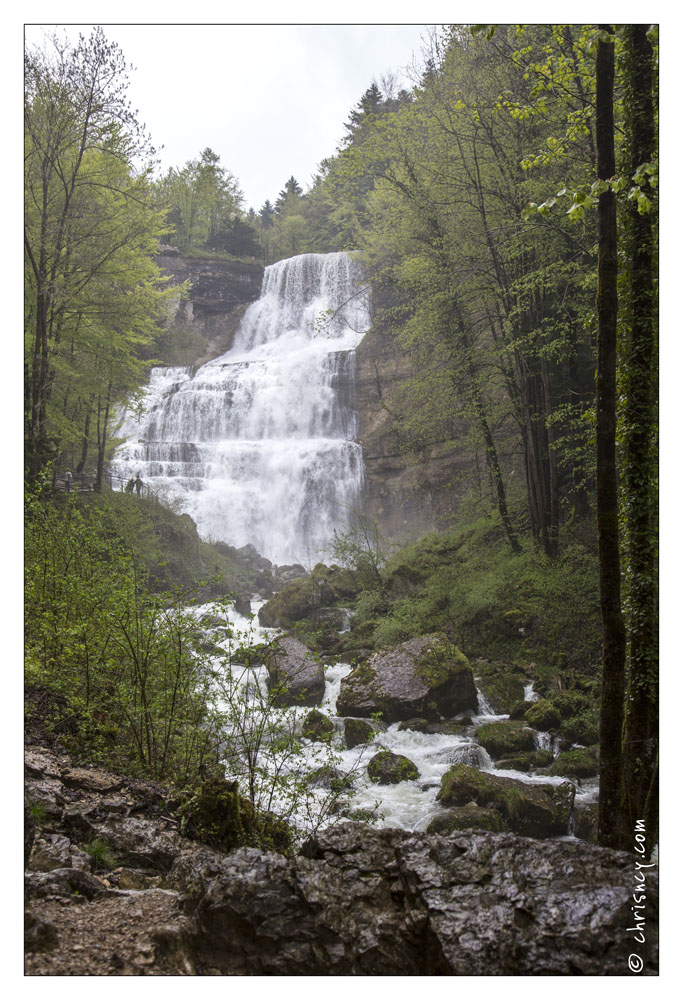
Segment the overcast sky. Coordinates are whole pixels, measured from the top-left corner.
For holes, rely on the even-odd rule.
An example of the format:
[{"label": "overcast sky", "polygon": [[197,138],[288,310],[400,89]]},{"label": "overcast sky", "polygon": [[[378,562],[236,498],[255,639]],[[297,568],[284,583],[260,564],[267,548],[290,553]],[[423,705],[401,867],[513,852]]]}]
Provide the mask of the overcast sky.
[{"label": "overcast sky", "polygon": [[[409,87],[409,66],[422,60],[422,41],[428,32],[425,25],[304,25],[102,24],[108,38],[118,43],[128,62],[137,68],[131,75],[129,96],[160,152],[163,167],[180,166],[209,145],[238,179],[248,206],[258,209],[268,197],[272,202],[292,173],[306,190],[319,162],[334,151],[344,133],[343,125],[353,107],[374,79],[394,70]],[[65,31],[75,40],[80,32],[89,35],[92,25],[26,26],[27,42],[42,41],[44,31]]]}]

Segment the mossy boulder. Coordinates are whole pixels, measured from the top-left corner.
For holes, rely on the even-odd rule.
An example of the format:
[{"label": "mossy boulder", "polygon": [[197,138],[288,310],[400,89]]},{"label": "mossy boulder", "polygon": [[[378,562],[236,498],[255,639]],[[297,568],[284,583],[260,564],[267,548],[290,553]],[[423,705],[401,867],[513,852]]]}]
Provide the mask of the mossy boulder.
[{"label": "mossy boulder", "polygon": [[574,787],[569,781],[558,785],[529,783],[484,772],[463,764],[456,764],[443,775],[437,801],[448,807],[461,807],[473,802],[478,806],[494,809],[500,813],[506,829],[520,835],[540,838],[567,833],[575,791]]},{"label": "mossy boulder", "polygon": [[517,721],[524,720],[526,712],[533,706],[534,702],[523,700],[512,705],[508,714],[510,719]]},{"label": "mossy boulder", "polygon": [[472,724],[472,719],[468,716],[459,719],[436,722],[430,722],[425,731],[429,734],[450,735],[462,735]]},{"label": "mossy boulder", "polygon": [[359,665],[346,677],[342,679],[337,707],[340,714],[367,718],[378,713],[387,724],[416,717],[436,721],[442,716],[452,716],[467,709],[477,708],[477,695],[471,669],[466,657],[441,633],[408,640],[395,648],[381,650]]},{"label": "mossy boulder", "polygon": [[559,729],[559,734],[568,745],[577,744],[584,746],[591,746],[599,741],[599,717],[597,709],[590,709],[562,722]]},{"label": "mossy boulder", "polygon": [[296,636],[285,636],[276,640],[265,652],[265,662],[268,672],[268,686],[275,689],[274,700],[277,705],[299,705],[312,707],[320,704],[324,695],[325,685],[324,672],[322,663]]},{"label": "mossy boulder", "polygon": [[505,829],[501,813],[494,809],[484,808],[471,803],[464,806],[449,809],[435,816],[430,822],[426,830],[427,834],[444,834],[467,829],[479,829],[494,832],[501,832]]},{"label": "mossy boulder", "polygon": [[536,770],[540,768],[546,768],[553,763],[553,756],[552,751],[540,750],[509,755],[500,758],[495,765],[497,770],[515,770],[525,772]]},{"label": "mossy boulder", "polygon": [[320,584],[324,584],[331,592],[335,601],[355,598],[363,589],[362,575],[353,569],[341,567],[335,564],[327,566],[319,562],[311,571],[311,577]]},{"label": "mossy boulder", "polygon": [[195,794],[185,800],[181,807],[181,829],[183,834],[224,852],[228,852],[243,846],[256,846],[284,853],[290,849],[292,841],[291,831],[285,822],[270,814],[258,811],[249,800],[240,795],[237,781],[231,782],[219,777],[212,777],[203,783]]},{"label": "mossy boulder", "polygon": [[355,747],[372,741],[377,730],[375,726],[364,719],[352,718],[346,718],[344,721],[344,736],[347,748],[351,749]]},{"label": "mossy boulder", "polygon": [[501,721],[482,724],[475,730],[475,737],[493,758],[497,758],[523,752],[533,751],[535,747],[534,732],[525,723],[517,721]]},{"label": "mossy boulder", "polygon": [[321,609],[333,603],[335,595],[325,581],[307,577],[306,578],[293,580],[260,608],[258,615],[260,626],[290,628],[301,622],[311,626],[318,626]]},{"label": "mossy boulder", "polygon": [[589,778],[597,776],[599,772],[599,746],[585,748],[579,748],[561,751],[549,767],[548,773],[552,775],[582,778]]},{"label": "mossy boulder", "polygon": [[524,683],[522,675],[507,664],[503,664],[479,659],[473,665],[477,683],[484,696],[496,714],[509,714],[512,707],[524,699]]},{"label": "mossy boulder", "polygon": [[368,776],[372,782],[383,785],[400,783],[404,781],[414,780],[419,777],[419,771],[415,764],[408,758],[399,754],[394,754],[388,750],[384,749],[371,758],[368,764]]},{"label": "mossy boulder", "polygon": [[536,729],[543,732],[558,729],[562,720],[558,709],[549,701],[545,699],[541,699],[533,703],[530,708],[526,711],[524,717],[527,723]]},{"label": "mossy boulder", "polygon": [[572,718],[585,712],[591,708],[593,704],[590,697],[583,692],[575,691],[553,693],[550,699],[555,707],[559,712],[563,720]]},{"label": "mossy boulder", "polygon": [[334,724],[328,716],[316,709],[309,712],[304,720],[302,727],[302,736],[307,739],[313,742],[319,742],[330,743],[335,730]]}]

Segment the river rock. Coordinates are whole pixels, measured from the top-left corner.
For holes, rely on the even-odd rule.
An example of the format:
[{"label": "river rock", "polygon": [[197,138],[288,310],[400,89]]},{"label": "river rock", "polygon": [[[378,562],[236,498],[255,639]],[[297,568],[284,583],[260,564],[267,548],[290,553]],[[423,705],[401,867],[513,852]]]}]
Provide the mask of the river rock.
[{"label": "river rock", "polygon": [[506,829],[524,836],[540,838],[567,833],[575,791],[574,787],[569,781],[558,785],[531,783],[483,772],[463,764],[457,764],[444,774],[437,800],[445,806],[460,807],[473,802],[482,807],[495,808],[501,815]]},{"label": "river rock", "polygon": [[373,756],[368,763],[368,776],[374,783],[382,785],[397,784],[404,781],[418,779],[419,771],[415,764],[408,758],[402,755],[392,753],[385,748]]},{"label": "river rock", "polygon": [[547,768],[553,761],[553,755],[551,751],[541,750],[536,750],[507,755],[498,759],[495,765],[497,770],[514,770],[523,772],[527,772],[541,768]]},{"label": "river rock", "polygon": [[344,736],[346,745],[348,749],[371,742],[374,737],[376,730],[372,723],[362,719],[352,718],[346,718],[344,721]]},{"label": "river rock", "polygon": [[367,717],[377,713],[388,723],[419,717],[434,720],[442,716],[452,716],[469,708],[476,708],[477,696],[471,669],[466,657],[441,633],[409,640],[392,649],[381,650],[359,665],[341,681],[337,709],[340,714]]},{"label": "river rock", "polygon": [[485,723],[477,728],[475,734],[476,738],[492,757],[508,756],[514,753],[533,751],[535,747],[534,731],[524,723],[512,721],[501,721],[499,722]]},{"label": "river rock", "polygon": [[[538,841],[472,829],[438,836],[345,822],[316,835],[294,859],[244,848],[223,857],[211,852],[180,858],[168,878],[194,888],[184,901],[192,949],[199,962],[220,972],[255,976],[420,975],[505,976],[572,975],[624,975],[632,943],[624,929],[630,916],[633,864],[631,856],[578,842]],[[648,919],[653,930],[642,953],[647,975],[657,974],[656,875],[648,884]]]},{"label": "river rock", "polygon": [[314,708],[305,718],[302,727],[302,736],[307,739],[313,742],[320,742],[329,743],[335,730],[334,724],[328,716]]},{"label": "river rock", "polygon": [[465,806],[448,809],[434,817],[430,822],[426,832],[430,834],[444,834],[467,829],[482,829],[500,833],[504,828],[502,816],[497,810],[480,807],[471,803]]},{"label": "river rock", "polygon": [[94,828],[98,838],[104,841],[111,849],[120,865],[156,872],[165,872],[169,870],[175,858],[181,849],[181,841],[175,830],[164,829],[160,823],[136,817],[121,817],[113,816],[104,823],[98,823]]},{"label": "river rock", "polygon": [[587,748],[576,748],[560,752],[549,768],[548,773],[554,775],[580,778],[589,778],[597,776],[599,772],[599,746]]},{"label": "river rock", "polygon": [[323,665],[300,640],[293,636],[284,636],[276,641],[275,646],[266,654],[266,665],[269,676],[268,685],[278,687],[275,700],[277,705],[292,705],[315,706],[320,705],[324,696],[325,684]]},{"label": "river rock", "polygon": [[539,699],[537,702],[533,703],[525,713],[524,717],[527,723],[536,729],[545,732],[552,730],[556,730],[561,725],[562,719],[560,713],[556,707],[546,699]]}]

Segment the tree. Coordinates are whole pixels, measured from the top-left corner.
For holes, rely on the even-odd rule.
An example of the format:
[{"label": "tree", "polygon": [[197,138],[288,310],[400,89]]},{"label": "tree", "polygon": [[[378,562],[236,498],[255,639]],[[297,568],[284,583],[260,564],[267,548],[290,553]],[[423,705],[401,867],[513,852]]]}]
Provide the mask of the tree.
[{"label": "tree", "polygon": [[637,819],[645,820],[649,846],[657,841],[657,772],[658,685],[657,586],[656,434],[657,430],[656,383],[656,291],[654,226],[656,135],[654,56],[647,25],[628,25],[623,28],[626,143],[626,171],[636,183],[627,202],[624,236],[626,275],[623,292],[625,303],[621,389],[623,398],[622,431],[626,560],[627,682],[623,760],[623,798],[624,844],[626,848]]},{"label": "tree", "polygon": [[154,319],[166,299],[153,258],[163,226],[163,216],[155,207],[149,180],[150,168],[134,169],[134,161],[153,152],[126,101],[126,65],[117,46],[107,42],[100,27],[73,49],[54,36],[44,50],[34,49],[26,52],[25,155],[26,358],[25,365],[25,423],[27,472],[33,477],[62,449],[80,443],[84,462],[95,406],[100,407],[100,440],[106,444],[106,427],[113,404],[121,399],[121,381],[127,392],[141,383],[145,367],[133,364],[136,344],[154,336]]},{"label": "tree", "polygon": [[182,249],[187,250],[204,245],[215,246],[220,234],[244,213],[242,209],[244,198],[237,179],[228,169],[220,166],[220,157],[207,146],[197,159],[188,161],[182,169],[171,168],[159,184],[161,196],[170,206],[170,220],[175,228],[175,240]]},{"label": "tree", "polygon": [[[598,837],[603,845],[618,847],[620,839],[620,804],[622,769],[621,739],[624,714],[625,633],[621,604],[621,569],[619,549],[619,511],[617,487],[616,442],[616,383],[618,303],[617,294],[617,209],[615,192],[609,188],[599,194],[598,209],[599,244],[597,297],[598,333],[596,436],[597,440],[597,516],[601,603],[603,627],[603,676],[600,730],[600,783]],[[596,55],[596,139],[598,180],[607,181],[615,175],[613,95],[614,87],[614,36],[612,26],[601,26]]]}]

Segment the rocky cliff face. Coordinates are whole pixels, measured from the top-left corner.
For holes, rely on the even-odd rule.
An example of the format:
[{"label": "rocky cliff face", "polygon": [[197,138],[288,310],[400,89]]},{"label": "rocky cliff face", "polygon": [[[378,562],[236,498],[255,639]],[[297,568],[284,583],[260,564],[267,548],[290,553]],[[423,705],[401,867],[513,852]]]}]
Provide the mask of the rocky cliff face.
[{"label": "rocky cliff face", "polygon": [[157,256],[157,263],[164,274],[168,276],[172,285],[179,285],[189,280],[190,284],[189,298],[178,301],[169,333],[165,363],[200,365],[230,349],[238,325],[246,306],[259,297],[264,268],[257,264],[218,258],[195,258],[182,256],[174,247],[167,247]]},{"label": "rocky cliff face", "polygon": [[457,510],[459,499],[471,485],[477,473],[472,455],[467,452],[455,428],[454,436],[428,448],[415,460],[408,457],[396,428],[392,395],[412,374],[410,359],[402,353],[389,333],[372,328],[358,347],[354,408],[358,411],[360,420],[359,440],[362,446],[366,475],[366,516],[378,525],[382,534],[390,541],[407,541],[443,526],[449,516]]}]

